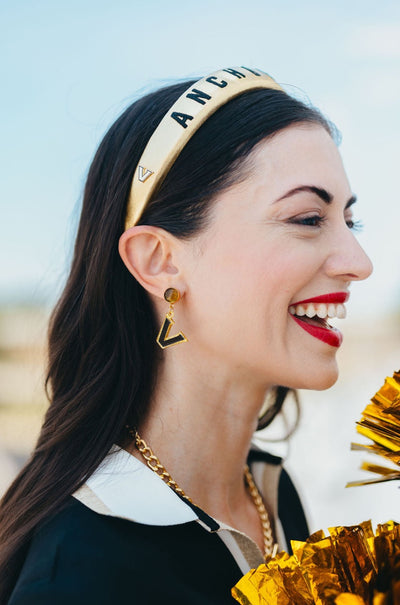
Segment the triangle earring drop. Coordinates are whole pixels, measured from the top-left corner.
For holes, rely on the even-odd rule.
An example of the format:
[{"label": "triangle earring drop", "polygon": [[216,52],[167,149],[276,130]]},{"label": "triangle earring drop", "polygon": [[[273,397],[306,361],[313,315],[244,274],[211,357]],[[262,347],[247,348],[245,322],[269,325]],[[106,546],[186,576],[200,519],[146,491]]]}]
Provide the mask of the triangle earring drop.
[{"label": "triangle earring drop", "polygon": [[185,335],[181,332],[174,336],[169,336],[172,327],[175,323],[173,319],[174,313],[173,305],[180,299],[180,294],[178,290],[174,288],[168,288],[164,293],[164,298],[170,305],[156,340],[159,346],[163,349],[183,342],[187,342]]}]

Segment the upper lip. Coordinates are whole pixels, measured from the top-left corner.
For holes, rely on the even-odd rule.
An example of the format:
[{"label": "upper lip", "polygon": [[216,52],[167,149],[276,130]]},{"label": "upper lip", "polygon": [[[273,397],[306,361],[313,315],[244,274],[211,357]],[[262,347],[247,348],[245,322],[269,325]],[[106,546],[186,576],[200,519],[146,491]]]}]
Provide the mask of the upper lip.
[{"label": "upper lip", "polygon": [[329,293],[310,298],[295,302],[289,306],[293,306],[310,303],[325,303],[338,304],[345,303],[349,299],[350,293],[348,292],[335,292],[333,293]]}]

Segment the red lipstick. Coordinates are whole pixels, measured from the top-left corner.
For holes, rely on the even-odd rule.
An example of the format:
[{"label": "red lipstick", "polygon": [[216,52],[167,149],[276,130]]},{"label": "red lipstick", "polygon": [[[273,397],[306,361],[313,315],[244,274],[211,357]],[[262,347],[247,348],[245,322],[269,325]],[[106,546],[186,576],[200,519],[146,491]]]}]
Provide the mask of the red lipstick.
[{"label": "red lipstick", "polygon": [[340,331],[328,324],[327,317],[323,318],[314,317],[310,318],[301,314],[297,317],[293,312],[293,307],[300,305],[305,306],[312,303],[313,304],[337,305],[345,303],[349,298],[349,292],[335,292],[317,296],[313,298],[305,299],[294,303],[290,305],[292,317],[301,328],[314,337],[331,346],[338,348],[342,343],[343,337]]},{"label": "red lipstick", "polygon": [[314,303],[341,304],[347,302],[349,298],[350,294],[349,292],[338,292],[336,293],[330,293],[318,296],[293,303],[289,306],[293,306],[301,304]]},{"label": "red lipstick", "polygon": [[295,316],[291,316],[296,322],[302,328],[307,332],[316,338],[331,346],[338,348],[342,343],[343,337],[341,332],[335,328],[331,327],[327,328],[315,326],[316,325],[309,324]]}]

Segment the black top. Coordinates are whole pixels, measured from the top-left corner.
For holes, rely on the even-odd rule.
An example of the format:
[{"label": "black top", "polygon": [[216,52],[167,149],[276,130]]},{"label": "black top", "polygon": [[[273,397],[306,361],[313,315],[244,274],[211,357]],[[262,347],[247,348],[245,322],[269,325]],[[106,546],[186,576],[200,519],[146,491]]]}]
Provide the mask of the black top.
[{"label": "black top", "polygon": [[[98,514],[71,496],[64,509],[48,520],[36,531],[22,570],[8,605],[120,605],[127,604],[221,605],[237,603],[231,596],[230,590],[243,575],[230,551],[215,531],[206,531],[197,521],[167,526],[150,526],[115,517]],[[287,473],[283,469],[280,477],[278,499],[279,516],[288,541],[292,539],[304,540],[308,535],[308,529],[298,495]],[[267,458],[264,453],[252,452],[251,460]],[[267,457],[270,463],[273,457]]]}]

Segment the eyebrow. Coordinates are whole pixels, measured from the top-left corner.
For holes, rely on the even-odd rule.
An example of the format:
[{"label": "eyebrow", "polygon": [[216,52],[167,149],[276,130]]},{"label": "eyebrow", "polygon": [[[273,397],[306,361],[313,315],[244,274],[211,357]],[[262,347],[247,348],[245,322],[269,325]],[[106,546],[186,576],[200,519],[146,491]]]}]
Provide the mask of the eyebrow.
[{"label": "eyebrow", "polygon": [[[316,195],[323,201],[327,204],[330,204],[332,201],[334,196],[329,192],[326,189],[310,185],[303,185],[295,188],[287,192],[282,196],[275,201],[277,202],[301,192],[308,192],[312,193]],[[345,208],[346,209],[353,205],[357,200],[356,196],[352,195],[347,202]]]}]

